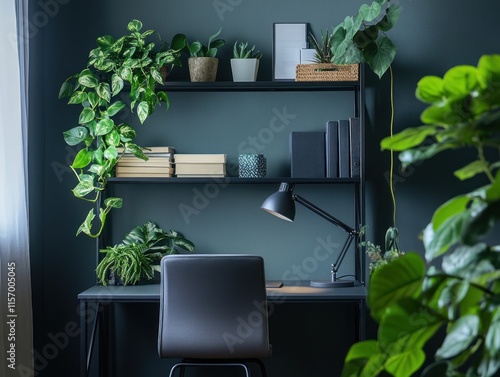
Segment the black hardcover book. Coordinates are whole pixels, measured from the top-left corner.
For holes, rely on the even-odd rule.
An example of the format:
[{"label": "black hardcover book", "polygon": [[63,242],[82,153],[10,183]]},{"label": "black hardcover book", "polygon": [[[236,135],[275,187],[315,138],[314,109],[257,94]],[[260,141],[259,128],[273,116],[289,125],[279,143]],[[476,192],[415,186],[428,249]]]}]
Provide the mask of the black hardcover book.
[{"label": "black hardcover book", "polygon": [[339,120],[338,134],[339,156],[339,177],[344,178],[350,177],[350,167],[349,132],[349,120]]},{"label": "black hardcover book", "polygon": [[297,178],[325,178],[325,132],[291,132],[290,137],[291,176]]},{"label": "black hardcover book", "polygon": [[338,156],[339,158],[338,129],[338,121],[327,121],[326,124],[325,144],[326,148],[326,178],[334,178],[339,177]]},{"label": "black hardcover book", "polygon": [[360,118],[354,117],[349,119],[349,127],[350,145],[350,171],[351,177],[360,177],[360,145],[361,141]]}]

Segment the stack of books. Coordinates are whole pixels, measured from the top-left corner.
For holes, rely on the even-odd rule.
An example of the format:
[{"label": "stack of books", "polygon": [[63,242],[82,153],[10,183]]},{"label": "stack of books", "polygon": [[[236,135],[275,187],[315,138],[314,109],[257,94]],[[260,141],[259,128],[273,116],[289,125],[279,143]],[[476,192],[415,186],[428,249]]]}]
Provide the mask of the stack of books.
[{"label": "stack of books", "polygon": [[226,154],[174,154],[175,166],[175,173],[177,177],[226,177]]},{"label": "stack of books", "polygon": [[[142,151],[149,159],[146,161],[136,157],[133,153],[126,153],[121,157],[116,166],[116,177],[173,177],[174,173],[173,158],[175,151],[174,147],[163,146],[165,147],[148,147]],[[123,149],[118,151],[119,153],[123,153]]]}]

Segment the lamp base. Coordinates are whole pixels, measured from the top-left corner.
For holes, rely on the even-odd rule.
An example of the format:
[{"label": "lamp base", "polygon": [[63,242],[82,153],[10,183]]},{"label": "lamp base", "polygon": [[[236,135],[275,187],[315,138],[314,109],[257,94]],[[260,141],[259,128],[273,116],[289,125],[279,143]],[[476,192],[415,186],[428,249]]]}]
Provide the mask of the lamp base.
[{"label": "lamp base", "polygon": [[334,281],[311,281],[310,284],[311,287],[328,288],[336,288],[353,287],[355,282],[352,280],[339,280],[341,279]]}]

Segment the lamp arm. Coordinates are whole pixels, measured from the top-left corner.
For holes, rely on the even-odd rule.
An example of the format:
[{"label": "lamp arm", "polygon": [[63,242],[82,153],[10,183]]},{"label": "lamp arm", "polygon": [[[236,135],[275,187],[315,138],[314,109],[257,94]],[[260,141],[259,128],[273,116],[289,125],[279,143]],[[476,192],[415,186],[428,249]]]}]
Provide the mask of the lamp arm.
[{"label": "lamp arm", "polygon": [[359,234],[356,230],[333,216],[324,211],[315,205],[304,198],[298,195],[293,195],[292,198],[294,200],[313,212],[342,229],[349,234],[343,246],[341,251],[338,256],[336,261],[332,265],[332,281],[337,281],[337,272],[345,257],[354,237]]},{"label": "lamp arm", "polygon": [[356,234],[357,233],[350,233],[344,244],[340,253],[337,258],[337,259],[332,265],[332,280],[335,281],[337,280],[337,275],[336,277],[337,272],[340,267],[353,239]]},{"label": "lamp arm", "polygon": [[323,210],[299,195],[292,195],[292,199],[296,201],[313,212],[342,229],[347,233],[352,234],[357,234],[356,230],[338,219],[324,211]]}]

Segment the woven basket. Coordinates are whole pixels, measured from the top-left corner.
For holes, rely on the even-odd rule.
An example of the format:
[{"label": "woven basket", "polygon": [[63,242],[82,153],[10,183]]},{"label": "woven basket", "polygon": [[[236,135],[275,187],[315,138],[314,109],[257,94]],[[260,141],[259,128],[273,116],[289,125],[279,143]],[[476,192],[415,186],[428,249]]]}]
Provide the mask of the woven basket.
[{"label": "woven basket", "polygon": [[358,81],[359,77],[359,64],[348,64],[344,65],[326,64],[298,64],[296,67],[296,77],[295,81]]}]

